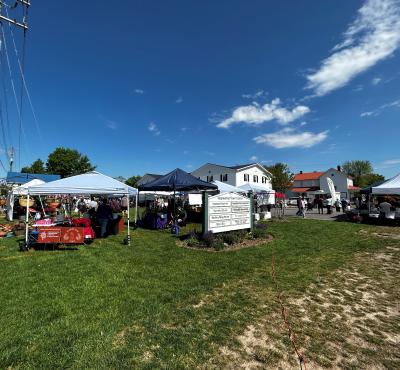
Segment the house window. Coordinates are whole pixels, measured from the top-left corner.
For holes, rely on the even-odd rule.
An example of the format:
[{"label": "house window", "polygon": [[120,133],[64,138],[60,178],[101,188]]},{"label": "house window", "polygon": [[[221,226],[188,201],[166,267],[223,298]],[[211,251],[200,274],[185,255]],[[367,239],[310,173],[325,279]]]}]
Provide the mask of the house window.
[{"label": "house window", "polygon": [[262,179],[262,183],[265,184],[267,183],[267,177],[263,176]]},{"label": "house window", "polygon": [[258,175],[253,175],[253,182],[258,183]]},{"label": "house window", "polygon": [[227,182],[228,180],[228,175],[226,174],[221,174],[220,177],[220,181],[223,182]]},{"label": "house window", "polygon": [[249,174],[244,174],[244,180],[245,182],[249,182]]},{"label": "house window", "polygon": [[213,175],[209,175],[211,176],[207,176],[207,182],[212,182],[213,180]]}]

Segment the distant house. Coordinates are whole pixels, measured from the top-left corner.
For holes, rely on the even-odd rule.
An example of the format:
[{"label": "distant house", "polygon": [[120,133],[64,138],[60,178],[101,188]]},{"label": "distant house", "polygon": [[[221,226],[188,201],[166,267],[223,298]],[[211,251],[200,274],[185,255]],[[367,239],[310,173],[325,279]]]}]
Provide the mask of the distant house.
[{"label": "distant house", "polygon": [[359,188],[353,185],[353,179],[341,170],[340,165],[336,168],[331,168],[324,172],[302,172],[295,174],[293,184],[291,191],[294,194],[305,194],[317,191],[321,191],[326,194],[330,193],[328,185],[327,178],[331,178],[334,184],[336,192],[340,193],[340,198],[350,198],[353,192],[359,190]]},{"label": "distant house", "polygon": [[156,174],[146,174],[137,182],[137,186],[140,186],[146,184],[159,178],[163,176],[164,175]]},{"label": "distant house", "polygon": [[255,184],[260,187],[263,187],[267,190],[271,190],[272,186],[271,182],[272,174],[266,170],[263,166],[257,163],[253,163],[233,166],[227,166],[216,164],[207,163],[190,173],[202,180],[209,182],[216,180],[218,181],[225,182],[230,185],[235,186],[239,186],[247,184]]},{"label": "distant house", "polygon": [[41,180],[45,182],[49,182],[57,180],[61,178],[61,176],[60,175],[52,174],[38,174],[30,173],[12,172],[8,172],[6,178],[6,183],[11,184],[21,185],[29,182],[35,179],[37,179]]}]

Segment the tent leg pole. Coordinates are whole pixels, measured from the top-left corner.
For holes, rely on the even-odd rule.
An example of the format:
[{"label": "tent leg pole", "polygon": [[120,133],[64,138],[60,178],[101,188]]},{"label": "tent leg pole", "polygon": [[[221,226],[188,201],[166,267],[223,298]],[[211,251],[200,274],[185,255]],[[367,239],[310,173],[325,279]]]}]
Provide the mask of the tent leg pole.
[{"label": "tent leg pole", "polygon": [[138,193],[137,191],[135,201],[136,201],[135,206],[135,225],[137,225],[138,213],[138,195],[139,191]]},{"label": "tent leg pole", "polygon": [[128,200],[127,211],[127,232],[128,246],[132,245],[131,244],[130,237],[130,205],[129,192],[127,195]]},{"label": "tent leg pole", "polygon": [[28,242],[28,228],[29,212],[29,208],[30,196],[28,192],[27,197],[26,215],[25,226],[25,239],[26,245]]}]

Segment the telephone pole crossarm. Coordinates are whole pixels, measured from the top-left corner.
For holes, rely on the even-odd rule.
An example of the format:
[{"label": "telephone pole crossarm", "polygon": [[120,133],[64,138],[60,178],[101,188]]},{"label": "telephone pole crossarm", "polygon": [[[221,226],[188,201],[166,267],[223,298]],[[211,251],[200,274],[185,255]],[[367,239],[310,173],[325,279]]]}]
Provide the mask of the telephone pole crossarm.
[{"label": "telephone pole crossarm", "polygon": [[4,20],[16,26],[23,28],[25,30],[29,29],[26,23],[21,23],[6,17],[2,15],[0,15],[0,20]]}]

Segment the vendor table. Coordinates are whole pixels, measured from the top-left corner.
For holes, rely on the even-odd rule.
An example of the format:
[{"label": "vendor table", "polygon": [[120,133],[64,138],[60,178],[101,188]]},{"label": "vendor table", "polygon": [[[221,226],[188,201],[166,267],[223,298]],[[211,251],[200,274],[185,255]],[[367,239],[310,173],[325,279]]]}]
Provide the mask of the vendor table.
[{"label": "vendor table", "polygon": [[58,226],[41,226],[37,228],[37,243],[44,244],[56,243],[69,244],[83,244],[85,239],[84,231],[84,227]]}]

